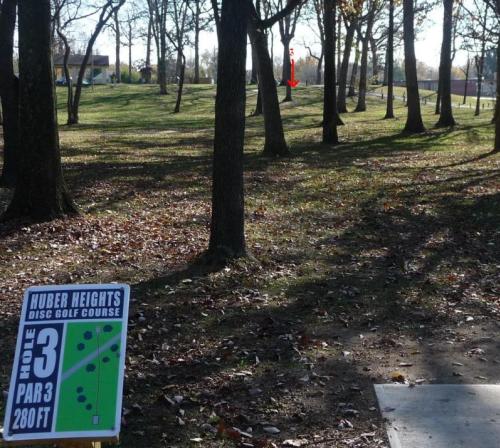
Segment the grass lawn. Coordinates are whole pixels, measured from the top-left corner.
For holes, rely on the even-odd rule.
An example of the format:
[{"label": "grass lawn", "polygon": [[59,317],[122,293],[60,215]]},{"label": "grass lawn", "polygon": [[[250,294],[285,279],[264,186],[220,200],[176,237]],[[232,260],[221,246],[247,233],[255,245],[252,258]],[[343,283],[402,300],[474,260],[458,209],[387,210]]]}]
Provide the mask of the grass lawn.
[{"label": "grass lawn", "polygon": [[[459,124],[453,129],[432,129],[437,119],[431,107],[423,108],[428,132],[418,136],[403,136],[406,108],[396,100],[396,120],[382,120],[386,106],[380,98],[368,97],[368,112],[343,114],[345,125],[339,129],[342,144],[336,147],[321,145],[321,88],[297,88],[294,102],[282,106],[286,134],[294,157],[278,160],[262,158],[263,118],[248,118],[246,141],[246,229],[248,245],[255,259],[239,262],[216,273],[190,267],[190,262],[207,247],[210,213],[211,150],[213,133],[214,87],[187,85],[181,114],[172,114],[176,95],[158,96],[156,86],[101,86],[84,92],[79,126],[65,127],[64,90],[58,89],[60,132],[66,179],[83,215],[77,218],[20,228],[9,225],[0,226],[0,348],[4,354],[0,369],[0,389],[7,390],[22,292],[28,285],[125,281],[133,286],[122,433],[122,447],[233,447],[244,441],[254,447],[283,446],[286,439],[316,447],[386,447],[385,430],[374,399],[372,384],[386,382],[499,383],[500,348],[497,342],[500,293],[500,155],[491,154],[493,135],[489,112],[476,117],[467,108],[454,111]],[[248,115],[254,109],[256,88],[248,88]],[[0,189],[0,207],[6,206],[10,192]]]}]

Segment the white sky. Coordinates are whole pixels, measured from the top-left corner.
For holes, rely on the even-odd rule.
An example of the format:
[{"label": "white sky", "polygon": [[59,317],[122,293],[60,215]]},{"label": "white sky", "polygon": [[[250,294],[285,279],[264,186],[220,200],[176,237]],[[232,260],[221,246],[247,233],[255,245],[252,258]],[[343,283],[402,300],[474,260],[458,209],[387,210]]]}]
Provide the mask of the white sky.
[{"label": "white sky", "polygon": [[[438,67],[439,63],[441,41],[442,37],[442,8],[440,5],[430,13],[426,19],[423,31],[417,36],[416,47],[416,51],[417,59],[425,63],[430,66]],[[312,44],[315,40],[311,38],[311,31],[304,25],[298,26],[296,36],[292,44],[297,58],[308,56],[308,51],[303,45],[304,41]],[[102,54],[109,55],[111,64],[114,64],[115,58],[114,40],[112,34],[108,31],[104,31],[98,39],[95,48]],[[203,32],[200,39],[200,55],[206,50],[212,51],[217,45],[217,41],[215,33]],[[140,38],[134,46],[132,52],[133,60],[144,59],[145,48],[145,44]],[[274,42],[274,56],[282,57],[283,48],[279,39],[279,31],[277,25],[273,28],[275,37]],[[454,62],[455,67],[465,64],[466,59],[465,55],[458,52]],[[126,63],[128,59],[128,48],[122,47],[122,63]],[[187,58],[190,58],[194,56],[192,48],[186,51]],[[397,54],[396,58],[402,58],[402,54]],[[248,66],[251,66],[250,56],[248,62]]]}]

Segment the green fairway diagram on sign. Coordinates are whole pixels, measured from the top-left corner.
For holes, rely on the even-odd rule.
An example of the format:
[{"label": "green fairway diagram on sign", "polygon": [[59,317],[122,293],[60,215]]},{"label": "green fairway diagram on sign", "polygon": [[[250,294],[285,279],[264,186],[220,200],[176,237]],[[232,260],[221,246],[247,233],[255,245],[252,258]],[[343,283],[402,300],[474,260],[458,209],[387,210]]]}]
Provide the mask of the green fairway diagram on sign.
[{"label": "green fairway diagram on sign", "polygon": [[116,406],[116,391],[118,380],[120,348],[121,323],[112,321],[104,321],[88,323],[72,323],[67,326],[65,348],[62,359],[62,370],[56,427],[56,431],[81,431],[89,428],[106,430],[114,430]]},{"label": "green fairway diagram on sign", "polygon": [[128,285],[108,284],[104,285],[77,285],[34,287],[28,289],[25,294],[7,403],[3,436],[6,442],[41,444],[45,441],[68,440],[117,441],[120,430],[128,313],[130,291]]}]

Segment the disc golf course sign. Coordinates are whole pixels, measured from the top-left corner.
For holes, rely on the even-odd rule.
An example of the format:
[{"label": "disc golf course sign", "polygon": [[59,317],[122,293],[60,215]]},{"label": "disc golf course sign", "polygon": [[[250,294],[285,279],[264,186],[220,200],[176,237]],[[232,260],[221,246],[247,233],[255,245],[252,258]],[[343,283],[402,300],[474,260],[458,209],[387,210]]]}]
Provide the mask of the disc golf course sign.
[{"label": "disc golf course sign", "polygon": [[7,442],[23,442],[32,444],[49,440],[54,442],[68,440],[107,441],[117,440],[120,430],[124,368],[129,300],[130,291],[128,285],[116,284],[31,287],[27,290],[24,298],[6,410],[3,438]]}]

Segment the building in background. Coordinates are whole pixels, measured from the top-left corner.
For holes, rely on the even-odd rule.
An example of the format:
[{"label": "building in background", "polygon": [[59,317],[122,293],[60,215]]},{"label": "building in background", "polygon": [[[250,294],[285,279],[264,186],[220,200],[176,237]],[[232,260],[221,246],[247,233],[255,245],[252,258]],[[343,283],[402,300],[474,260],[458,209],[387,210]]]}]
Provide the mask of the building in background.
[{"label": "building in background", "polygon": [[[109,56],[101,55],[92,55],[87,66],[84,78],[85,83],[102,84],[106,84],[110,82],[109,65]],[[72,81],[76,82],[80,68],[83,61],[84,55],[69,55],[68,67]],[[66,82],[64,74],[64,68],[63,66],[64,56],[60,55],[56,55],[54,58],[54,65],[57,82],[62,84]]]}]

